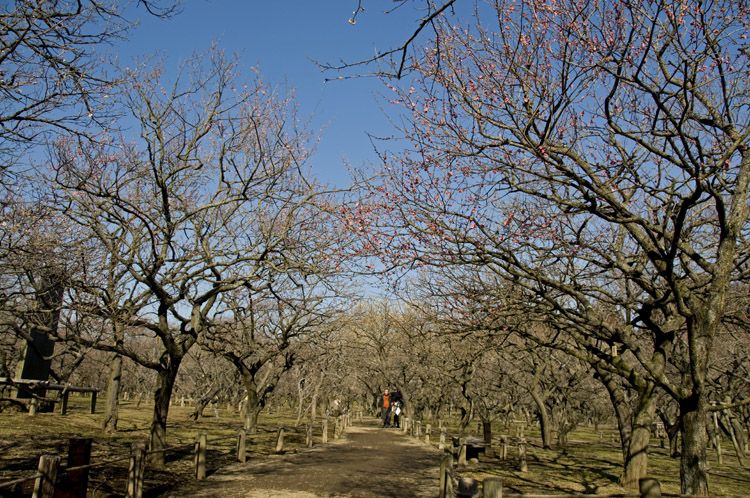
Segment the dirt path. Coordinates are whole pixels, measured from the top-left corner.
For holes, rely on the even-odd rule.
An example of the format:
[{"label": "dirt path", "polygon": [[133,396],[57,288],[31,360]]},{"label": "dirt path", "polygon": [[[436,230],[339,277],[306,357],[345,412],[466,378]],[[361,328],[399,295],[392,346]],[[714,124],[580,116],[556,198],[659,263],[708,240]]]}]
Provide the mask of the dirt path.
[{"label": "dirt path", "polygon": [[438,495],[439,451],[406,435],[399,429],[383,429],[373,422],[363,422],[349,428],[341,439],[296,454],[278,455],[221,469],[203,481],[190,483],[173,490],[167,498],[196,498],[215,497],[238,498],[346,498],[353,497],[434,498]]}]

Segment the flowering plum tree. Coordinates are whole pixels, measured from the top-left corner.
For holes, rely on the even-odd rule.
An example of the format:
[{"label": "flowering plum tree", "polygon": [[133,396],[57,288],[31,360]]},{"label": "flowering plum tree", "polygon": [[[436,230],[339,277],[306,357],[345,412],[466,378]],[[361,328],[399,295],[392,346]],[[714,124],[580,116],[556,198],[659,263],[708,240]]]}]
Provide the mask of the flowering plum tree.
[{"label": "flowering plum tree", "polygon": [[[128,3],[117,0],[86,0],[75,2],[55,2],[28,0],[18,0],[0,5],[0,33],[4,47],[0,55],[0,89],[3,97],[0,103],[0,150],[6,158],[0,171],[4,172],[10,163],[7,159],[20,156],[29,146],[48,143],[51,131],[93,138],[98,127],[110,125],[116,108],[114,95],[119,78],[105,72],[103,48],[114,40],[124,38],[135,23],[124,14]],[[138,4],[154,15],[167,17],[176,12],[176,3],[171,0],[138,0]]]},{"label": "flowering plum tree", "polygon": [[[717,1],[697,3],[671,2],[499,0],[477,4],[473,22],[434,22],[434,38],[413,55],[411,80],[393,90],[392,101],[403,107],[407,150],[384,151],[380,182],[370,182],[370,205],[361,202],[348,220],[363,236],[363,251],[377,247],[389,265],[478,265],[526,285],[563,315],[598,308],[616,314],[619,327],[600,326],[598,353],[619,376],[634,372],[609,353],[612,346],[632,352],[645,376],[679,402],[682,423],[681,486],[684,494],[708,494],[706,454],[707,375],[714,339],[724,317],[730,283],[746,270],[750,172],[748,91],[750,56],[746,39],[750,28],[747,2]],[[679,381],[665,374],[670,364],[680,371]]]}]

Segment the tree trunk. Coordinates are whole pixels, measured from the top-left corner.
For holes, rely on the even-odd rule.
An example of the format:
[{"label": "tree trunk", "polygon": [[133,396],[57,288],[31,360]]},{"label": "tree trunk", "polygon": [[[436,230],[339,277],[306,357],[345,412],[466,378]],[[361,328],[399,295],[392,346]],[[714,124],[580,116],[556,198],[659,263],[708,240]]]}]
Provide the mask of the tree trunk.
[{"label": "tree trunk", "polygon": [[732,423],[732,419],[726,410],[719,413],[719,423],[723,430],[731,440],[739,463],[740,467],[744,468],[744,458],[745,454],[743,446],[743,438],[741,430],[738,433],[736,425]]},{"label": "tree trunk", "polygon": [[545,404],[544,400],[538,390],[535,382],[529,390],[530,394],[536,405],[539,414],[542,443],[544,449],[549,449],[552,447],[551,442],[551,423],[549,413]]},{"label": "tree trunk", "polygon": [[109,378],[107,390],[107,397],[103,422],[102,427],[106,433],[114,433],[117,429],[119,405],[119,395],[121,386],[122,364],[122,356],[116,353],[112,359],[109,366]]},{"label": "tree trunk", "polygon": [[322,376],[320,381],[316,383],[313,393],[311,403],[310,420],[313,424],[315,422],[317,415],[317,408],[320,388],[322,383]]},{"label": "tree trunk", "polygon": [[158,451],[149,455],[149,462],[153,465],[159,467],[164,467],[165,456],[163,450],[166,446],[166,428],[171,396],[181,359],[177,359],[171,358],[170,364],[165,368],[158,370],[157,381],[157,386],[154,396],[154,409],[151,427],[149,451]]},{"label": "tree trunk", "polygon": [[256,405],[252,406],[249,406],[247,412],[244,426],[248,434],[257,434],[257,429],[258,421],[260,412],[262,411],[262,407]]},{"label": "tree trunk", "polygon": [[259,397],[258,396],[257,388],[252,378],[243,377],[247,395],[246,413],[244,429],[250,434],[254,434],[257,433],[257,426],[259,414],[263,408],[258,406]]},{"label": "tree trunk", "polygon": [[676,458],[679,454],[678,444],[680,428],[679,418],[673,422],[663,410],[658,410],[657,412],[664,426],[669,442],[669,454],[671,458]]},{"label": "tree trunk", "polygon": [[708,438],[706,427],[707,406],[704,396],[695,395],[682,401],[680,405],[682,425],[681,432],[682,439],[680,469],[682,494],[708,496],[707,455]]},{"label": "tree trunk", "polygon": [[628,449],[630,445],[630,423],[631,415],[629,407],[629,403],[625,400],[624,392],[616,381],[614,375],[597,365],[595,365],[599,380],[603,383],[608,393],[615,412],[618,430],[621,441],[621,449],[624,462],[628,461]]},{"label": "tree trunk", "polygon": [[640,479],[647,477],[648,465],[648,451],[651,435],[651,426],[654,420],[655,412],[654,386],[650,384],[647,388],[639,390],[637,402],[632,415],[632,424],[624,464],[623,474],[619,482],[624,488],[638,489]]}]

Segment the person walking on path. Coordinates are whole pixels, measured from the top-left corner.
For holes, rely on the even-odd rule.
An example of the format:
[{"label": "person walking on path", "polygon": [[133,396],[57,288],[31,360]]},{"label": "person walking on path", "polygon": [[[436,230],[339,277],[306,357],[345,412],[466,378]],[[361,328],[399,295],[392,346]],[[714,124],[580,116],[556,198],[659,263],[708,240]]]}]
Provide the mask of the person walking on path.
[{"label": "person walking on path", "polygon": [[399,390],[390,392],[389,400],[391,405],[392,417],[392,425],[397,428],[401,428],[400,423],[401,416],[403,409],[403,398]]},{"label": "person walking on path", "polygon": [[378,401],[378,406],[381,410],[382,420],[383,427],[390,427],[390,419],[392,403],[391,397],[388,389],[385,389],[383,395],[381,395]]}]

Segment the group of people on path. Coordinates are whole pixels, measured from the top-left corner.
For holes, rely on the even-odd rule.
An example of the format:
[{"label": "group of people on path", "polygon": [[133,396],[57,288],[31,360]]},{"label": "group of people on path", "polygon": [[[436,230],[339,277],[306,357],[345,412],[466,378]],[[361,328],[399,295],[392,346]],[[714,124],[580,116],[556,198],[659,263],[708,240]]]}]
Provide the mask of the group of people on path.
[{"label": "group of people on path", "polygon": [[[386,388],[378,400],[378,408],[381,410],[382,422],[384,428],[391,427],[400,427],[400,419],[403,408],[403,399],[401,393],[398,391],[390,391]],[[391,424],[391,415],[393,415],[393,420]]]}]

